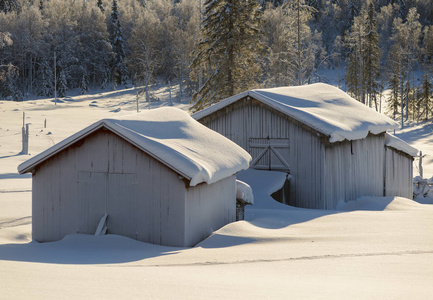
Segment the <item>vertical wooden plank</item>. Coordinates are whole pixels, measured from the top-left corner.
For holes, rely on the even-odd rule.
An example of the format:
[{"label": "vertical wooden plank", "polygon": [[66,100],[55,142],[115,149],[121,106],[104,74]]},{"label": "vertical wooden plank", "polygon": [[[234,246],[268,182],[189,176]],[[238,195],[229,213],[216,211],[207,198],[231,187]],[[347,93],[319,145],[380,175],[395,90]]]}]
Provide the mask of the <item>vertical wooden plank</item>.
[{"label": "vertical wooden plank", "polygon": [[44,177],[44,171],[42,166],[36,170],[36,173],[32,175],[32,239],[36,241],[42,242],[44,238],[44,229],[43,225],[44,211],[44,207],[46,199],[45,195],[46,191],[44,188],[44,181],[49,178]]},{"label": "vertical wooden plank", "polygon": [[108,217],[108,232],[125,236],[136,239],[137,238],[134,214],[134,197],[136,197],[137,179],[135,174],[130,174],[108,173],[107,176],[107,189],[106,202]]},{"label": "vertical wooden plank", "polygon": [[192,246],[208,236],[214,231],[235,220],[235,176],[231,176],[212,184],[201,184],[195,187],[191,187],[186,190],[185,223],[185,246]]}]

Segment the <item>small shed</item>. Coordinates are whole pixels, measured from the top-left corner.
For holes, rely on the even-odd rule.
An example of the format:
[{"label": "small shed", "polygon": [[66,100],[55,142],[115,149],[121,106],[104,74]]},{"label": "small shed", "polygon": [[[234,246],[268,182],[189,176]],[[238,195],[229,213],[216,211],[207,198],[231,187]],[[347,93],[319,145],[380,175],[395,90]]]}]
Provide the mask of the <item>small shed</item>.
[{"label": "small shed", "polygon": [[385,132],[399,127],[396,122],[357,101],[338,88],[325,84],[320,83],[312,85],[251,90],[231,97],[194,114],[194,118],[203,124],[232,140],[252,155],[251,168],[269,170],[276,170],[290,173],[290,181],[284,194],[289,194],[284,203],[295,206],[309,208],[334,209],[339,201],[350,201],[362,196],[377,196],[390,195],[412,197],[412,161],[418,150]]},{"label": "small shed", "polygon": [[250,155],[236,144],[197,122],[185,112],[175,108],[161,108],[116,119],[103,119],[78,132],[20,165],[18,169],[20,173],[32,172],[32,226],[33,240],[44,242],[62,239],[66,235],[75,233],[94,234],[102,217],[107,214],[107,233],[121,235],[149,243],[173,246],[192,246],[204,239],[213,231],[235,220],[236,212],[236,173],[249,167]]}]

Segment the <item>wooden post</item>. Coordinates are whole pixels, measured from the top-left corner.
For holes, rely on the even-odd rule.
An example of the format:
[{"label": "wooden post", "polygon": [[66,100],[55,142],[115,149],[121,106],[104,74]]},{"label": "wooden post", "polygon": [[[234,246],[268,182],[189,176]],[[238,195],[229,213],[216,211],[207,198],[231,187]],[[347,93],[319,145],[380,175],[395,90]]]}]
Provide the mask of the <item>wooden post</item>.
[{"label": "wooden post", "polygon": [[423,173],[422,160],[423,158],[422,151],[420,151],[419,165],[419,169],[420,177],[423,178]]},{"label": "wooden post", "polygon": [[46,128],[47,120],[45,118],[44,123],[44,128]]},{"label": "wooden post", "polygon": [[137,87],[136,88],[136,108],[138,114],[139,111],[139,93]]},{"label": "wooden post", "polygon": [[169,96],[170,106],[173,106],[172,99],[171,86],[171,82],[170,80],[168,81],[169,87]]},{"label": "wooden post", "polygon": [[29,124],[25,124],[25,128],[23,125],[22,130],[22,154],[28,154],[29,136]]},{"label": "wooden post", "polygon": [[56,71],[56,51],[54,51],[54,89],[55,101],[55,105],[57,105],[57,88]]},{"label": "wooden post", "polygon": [[26,137],[25,132],[25,128],[23,125],[22,130],[22,149],[21,154],[26,154],[25,151],[25,143]]}]

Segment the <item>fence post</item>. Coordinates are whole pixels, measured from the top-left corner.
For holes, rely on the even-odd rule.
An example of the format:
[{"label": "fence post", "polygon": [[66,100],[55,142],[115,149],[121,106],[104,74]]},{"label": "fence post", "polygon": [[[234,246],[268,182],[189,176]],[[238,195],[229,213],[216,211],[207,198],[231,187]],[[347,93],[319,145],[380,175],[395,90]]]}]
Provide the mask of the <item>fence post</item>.
[{"label": "fence post", "polygon": [[420,151],[419,162],[419,169],[420,177],[423,178],[423,173],[422,160],[423,158],[422,151]]},{"label": "fence post", "polygon": [[28,154],[29,136],[29,124],[25,124],[25,128],[23,125],[22,130],[22,154]]}]

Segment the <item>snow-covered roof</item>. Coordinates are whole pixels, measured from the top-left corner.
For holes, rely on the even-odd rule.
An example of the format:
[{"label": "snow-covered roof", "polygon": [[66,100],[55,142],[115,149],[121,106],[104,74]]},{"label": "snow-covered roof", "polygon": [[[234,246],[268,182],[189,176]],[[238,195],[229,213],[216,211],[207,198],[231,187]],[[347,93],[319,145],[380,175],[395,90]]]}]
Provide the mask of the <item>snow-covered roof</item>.
[{"label": "snow-covered roof", "polygon": [[34,167],[90,134],[103,127],[108,129],[164,164],[189,180],[191,187],[203,182],[209,184],[230,176],[241,170],[248,169],[251,157],[247,152],[230,140],[197,122],[187,113],[177,108],[165,107],[134,114],[116,119],[103,119],[78,132],[18,166],[18,170],[21,174],[31,171]]},{"label": "snow-covered roof", "polygon": [[418,154],[418,150],[399,138],[391,134],[387,133],[385,135],[385,142],[386,146],[390,147],[403,152],[413,157],[417,156]]},{"label": "snow-covered roof", "polygon": [[310,85],[264,89],[258,89],[245,92],[226,99],[192,115],[194,119],[199,120],[239,100],[249,96],[277,110],[317,131],[330,137],[330,142],[334,142],[346,140],[356,140],[364,138],[371,132],[373,134],[378,134],[385,131],[398,128],[398,124],[387,116],[381,114],[357,101],[341,90],[331,85],[320,83]]},{"label": "snow-covered roof", "polygon": [[236,180],[236,199],[239,200],[243,201],[244,204],[254,204],[254,197],[252,189],[248,184],[242,181],[238,180]]}]

